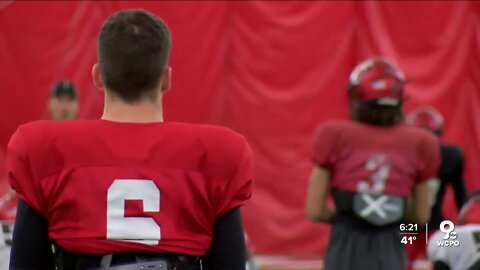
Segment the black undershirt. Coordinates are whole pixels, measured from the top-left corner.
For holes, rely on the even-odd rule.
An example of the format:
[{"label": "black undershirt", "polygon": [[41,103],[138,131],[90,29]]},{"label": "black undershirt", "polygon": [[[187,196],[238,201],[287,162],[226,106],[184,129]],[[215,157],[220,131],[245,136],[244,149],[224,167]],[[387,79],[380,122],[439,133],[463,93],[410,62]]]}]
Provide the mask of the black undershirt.
[{"label": "black undershirt", "polygon": [[47,223],[44,218],[39,215],[24,202],[19,200],[16,216],[16,222],[14,228],[12,246],[10,257],[10,270],[26,270],[49,269],[53,269],[53,255],[51,249],[51,243],[47,236]]},{"label": "black undershirt", "polygon": [[242,222],[239,208],[235,208],[216,220],[214,230],[212,244],[210,249],[204,258],[203,266],[203,270],[245,270],[246,261],[246,252],[244,235]]},{"label": "black undershirt", "polygon": [[440,223],[445,219],[442,209],[445,194],[449,185],[451,187],[454,193],[457,210],[460,210],[466,200],[466,191],[463,177],[464,165],[464,159],[462,151],[459,147],[442,143],[440,148],[441,158],[441,164],[438,173],[438,177],[440,180],[440,186],[437,193],[434,204],[432,208],[431,217],[428,225],[432,228],[439,228]]},{"label": "black undershirt", "polygon": [[[28,205],[20,199],[18,207],[13,235],[13,240],[10,258],[10,270],[42,270],[53,269],[53,257],[51,249],[52,242],[48,239],[48,225],[45,219],[28,206]],[[203,259],[203,270],[244,270],[246,254],[243,229],[241,218],[240,208],[235,208],[215,220],[212,244],[210,249]]]}]

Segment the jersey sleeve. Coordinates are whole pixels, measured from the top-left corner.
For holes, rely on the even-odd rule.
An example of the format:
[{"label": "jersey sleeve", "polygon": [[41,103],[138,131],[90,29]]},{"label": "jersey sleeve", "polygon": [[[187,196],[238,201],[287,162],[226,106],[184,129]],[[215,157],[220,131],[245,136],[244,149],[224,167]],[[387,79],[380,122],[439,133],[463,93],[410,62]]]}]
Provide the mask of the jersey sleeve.
[{"label": "jersey sleeve", "polygon": [[232,167],[226,166],[232,168],[232,174],[227,177],[226,185],[221,189],[220,198],[216,208],[216,217],[221,216],[230,210],[243,205],[252,195],[253,169],[253,163],[252,152],[249,146],[245,140],[239,145],[243,145],[238,152],[233,150],[231,154],[237,156],[233,159],[235,161]]},{"label": "jersey sleeve", "polygon": [[428,134],[425,138],[422,144],[420,149],[422,158],[417,179],[417,182],[427,181],[437,176],[440,163],[440,143],[438,139],[432,135]]},{"label": "jersey sleeve", "polygon": [[314,136],[313,145],[313,156],[312,158],[315,165],[328,169],[332,169],[331,168],[333,164],[333,159],[335,144],[336,135],[331,125],[327,124],[322,124],[317,130]]},{"label": "jersey sleeve", "polygon": [[25,141],[19,128],[12,137],[8,145],[7,152],[7,174],[8,180],[13,190],[15,190],[18,197],[25,202],[33,209],[42,215],[42,205],[43,200],[38,188],[31,165]]}]

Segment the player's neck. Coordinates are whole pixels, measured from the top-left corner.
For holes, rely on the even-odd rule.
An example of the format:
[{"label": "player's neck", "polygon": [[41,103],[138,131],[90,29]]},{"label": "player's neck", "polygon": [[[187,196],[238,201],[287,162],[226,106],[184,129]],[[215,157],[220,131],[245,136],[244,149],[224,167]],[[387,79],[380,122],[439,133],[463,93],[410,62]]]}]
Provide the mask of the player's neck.
[{"label": "player's neck", "polygon": [[106,98],[105,103],[104,111],[102,117],[103,120],[118,122],[144,123],[159,122],[163,122],[163,108],[161,98],[156,102],[152,102],[148,100],[133,104],[129,104],[121,101],[113,101]]}]

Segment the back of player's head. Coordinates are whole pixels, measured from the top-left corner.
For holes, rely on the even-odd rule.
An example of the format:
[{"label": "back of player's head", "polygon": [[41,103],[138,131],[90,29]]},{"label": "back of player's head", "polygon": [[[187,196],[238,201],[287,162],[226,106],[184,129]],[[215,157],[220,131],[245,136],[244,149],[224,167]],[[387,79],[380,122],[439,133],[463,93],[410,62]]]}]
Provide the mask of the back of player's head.
[{"label": "back of player's head", "polygon": [[396,124],[401,121],[403,117],[402,108],[401,108],[403,99],[405,79],[403,72],[394,64],[388,60],[380,58],[370,58],[357,65],[352,72],[349,79],[349,95],[353,119],[358,121],[381,126],[388,126]]},{"label": "back of player's head", "polygon": [[108,18],[102,27],[98,40],[98,50],[99,66],[104,85],[109,93],[112,93],[127,102],[136,102],[146,97],[156,98],[158,87],[168,63],[171,45],[171,40],[169,28],[160,18],[153,14],[143,10],[125,10],[117,13]]},{"label": "back of player's head", "polygon": [[408,125],[426,129],[440,136],[442,132],[444,122],[443,117],[439,111],[432,107],[420,107],[409,113],[406,118],[406,122]]},{"label": "back of player's head", "polygon": [[480,190],[476,190],[478,191],[473,192],[469,195],[467,200],[466,202],[460,211],[458,218],[460,224],[480,224]]}]

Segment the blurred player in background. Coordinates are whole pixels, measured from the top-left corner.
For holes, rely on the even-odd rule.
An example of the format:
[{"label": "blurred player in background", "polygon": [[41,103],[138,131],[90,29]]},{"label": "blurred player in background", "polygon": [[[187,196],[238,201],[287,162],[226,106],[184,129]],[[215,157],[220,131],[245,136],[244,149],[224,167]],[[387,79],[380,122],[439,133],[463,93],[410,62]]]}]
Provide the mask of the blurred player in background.
[{"label": "blurred player in background", "polygon": [[[312,221],[333,223],[329,243],[325,258],[325,270],[406,270],[407,258],[398,233],[398,224],[406,218],[412,222],[424,223],[428,221],[430,213],[428,181],[436,176],[439,163],[439,153],[438,140],[428,132],[400,124],[403,120],[402,105],[405,79],[402,71],[385,59],[369,59],[359,64],[350,75],[349,90],[351,121],[333,121],[322,124],[316,133],[313,154],[314,167],[310,179],[306,209],[308,215]],[[327,198],[330,191],[333,196],[335,209],[327,207]],[[411,196],[411,205],[407,206],[407,200]]]},{"label": "blurred player in background", "polygon": [[[166,24],[156,16],[143,10],[129,10],[119,12],[109,18],[102,27],[98,41],[98,53],[99,63],[94,65],[92,72],[94,83],[98,89],[106,92],[103,119],[88,121],[40,121],[21,126],[11,138],[8,148],[8,179],[20,198],[13,238],[10,269],[88,269],[127,269],[234,270],[245,269],[245,243],[239,207],[250,198],[253,169],[250,149],[244,137],[224,127],[167,122],[163,122],[162,97],[171,84],[171,69],[168,64],[171,43],[169,30]],[[52,241],[55,247],[53,258],[49,251]]]},{"label": "blurred player in background", "polygon": [[76,88],[71,81],[60,81],[56,83],[52,90],[48,103],[49,118],[52,120],[72,120],[77,119],[78,108],[79,104],[78,99],[78,93]]},{"label": "blurred player in background", "polygon": [[[438,173],[439,186],[437,190],[436,194],[433,198],[433,205],[431,213],[431,218],[428,224],[432,232],[438,229],[441,222],[445,219],[442,210],[442,205],[446,189],[449,185],[454,192],[457,209],[460,210],[466,198],[466,194],[463,177],[464,160],[462,151],[458,146],[447,144],[442,142],[440,146],[441,160],[441,164]],[[421,107],[408,114],[405,121],[409,125],[426,129],[440,138],[442,134],[444,123],[442,115],[434,107]],[[407,245],[407,251],[411,262],[422,256],[426,256],[426,245],[421,242],[415,242],[411,245]]]},{"label": "blurred player in background", "polygon": [[[0,269],[7,269],[9,258],[15,217],[17,209],[18,199],[13,190],[9,186],[6,176],[5,179],[0,179],[0,207],[0,223],[1,227],[0,236]],[[76,88],[71,81],[60,81],[55,84],[50,93],[47,106],[48,112],[48,119],[55,120],[73,120],[77,118],[78,106],[78,93]],[[4,177],[3,172],[0,177]]]},{"label": "blurred player in background", "polygon": [[[72,120],[77,118],[78,106],[78,93],[76,88],[71,81],[60,81],[55,84],[50,93],[48,104],[49,119],[54,120]],[[17,205],[18,201],[14,191],[8,187],[5,190],[1,189],[3,195],[0,198],[0,222],[2,226],[3,239],[6,246],[10,246]],[[6,180],[3,182],[7,185],[8,181]]]},{"label": "blurred player in background", "polygon": [[476,191],[470,195],[468,200],[461,210],[459,216],[459,222],[460,226],[455,226],[454,231],[458,237],[456,239],[460,245],[452,247],[439,246],[437,241],[442,241],[444,237],[445,233],[437,231],[430,237],[428,245],[428,258],[434,265],[433,270],[480,270],[480,191]]}]

